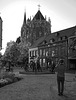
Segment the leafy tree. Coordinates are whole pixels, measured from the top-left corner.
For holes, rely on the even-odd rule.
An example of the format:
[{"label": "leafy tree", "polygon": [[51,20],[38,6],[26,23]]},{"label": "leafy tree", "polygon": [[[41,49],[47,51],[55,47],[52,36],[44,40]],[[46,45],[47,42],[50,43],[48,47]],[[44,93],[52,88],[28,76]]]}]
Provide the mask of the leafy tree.
[{"label": "leafy tree", "polygon": [[14,62],[15,63],[17,61],[20,54],[20,50],[19,52],[16,42],[12,41],[8,42],[7,45],[6,50],[3,56],[3,59],[6,61]]}]

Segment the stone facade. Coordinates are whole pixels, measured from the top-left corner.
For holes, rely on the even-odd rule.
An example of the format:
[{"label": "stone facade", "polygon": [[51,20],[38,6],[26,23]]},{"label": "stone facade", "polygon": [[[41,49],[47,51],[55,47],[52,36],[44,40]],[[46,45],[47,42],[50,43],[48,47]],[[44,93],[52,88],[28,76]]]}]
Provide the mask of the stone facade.
[{"label": "stone facade", "polygon": [[[72,64],[72,68],[74,68],[76,66],[75,61],[76,63],[76,45],[75,47],[76,43],[76,26],[72,27],[59,31],[51,33],[51,24],[50,17],[48,21],[47,21],[45,16],[45,19],[41,12],[39,9],[35,16],[34,16],[32,20],[31,18],[26,20],[26,14],[25,12],[23,25],[21,31],[21,41],[25,43],[26,40],[26,43],[30,42],[29,55],[29,63],[32,57],[35,60],[39,59],[40,63],[42,67],[46,67],[49,66],[49,62],[52,61],[56,64],[59,60],[61,58],[65,59],[66,69],[70,69],[71,68],[71,64]],[[71,50],[69,47],[69,46],[71,42],[70,43],[71,38],[73,40],[73,44],[75,45],[71,46]]]},{"label": "stone facade", "polygon": [[34,44],[36,40],[45,35],[51,34],[51,24],[50,17],[47,22],[46,17],[45,19],[41,12],[39,9],[38,11],[34,17],[33,18],[32,20],[30,16],[30,20],[29,17],[26,21],[26,13],[24,16],[24,20],[23,25],[21,29],[21,39],[24,43],[24,41],[29,42],[30,42],[31,46],[32,45]]}]

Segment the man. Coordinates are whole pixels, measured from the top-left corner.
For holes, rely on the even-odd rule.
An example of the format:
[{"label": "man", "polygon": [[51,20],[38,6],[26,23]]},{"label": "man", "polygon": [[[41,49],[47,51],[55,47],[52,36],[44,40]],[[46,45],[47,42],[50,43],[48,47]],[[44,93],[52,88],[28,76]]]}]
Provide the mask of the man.
[{"label": "man", "polygon": [[54,72],[55,66],[55,64],[52,60],[52,67],[51,71]]},{"label": "man", "polygon": [[57,66],[57,77],[58,89],[58,94],[59,96],[63,95],[64,87],[65,74],[65,66],[63,58],[62,60],[61,58]]}]

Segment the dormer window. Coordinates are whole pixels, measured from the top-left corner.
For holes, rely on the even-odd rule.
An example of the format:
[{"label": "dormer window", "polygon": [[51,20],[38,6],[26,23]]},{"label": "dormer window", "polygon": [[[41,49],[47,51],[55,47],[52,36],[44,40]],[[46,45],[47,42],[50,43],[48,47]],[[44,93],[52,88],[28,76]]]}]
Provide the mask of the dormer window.
[{"label": "dormer window", "polygon": [[45,40],[44,39],[43,44],[46,44],[48,42]]},{"label": "dormer window", "polygon": [[50,38],[50,43],[52,43],[56,40],[53,38],[51,40]]},{"label": "dormer window", "polygon": [[65,39],[67,39],[67,36],[65,36]]},{"label": "dormer window", "polygon": [[64,38],[61,37],[59,37],[58,41],[60,41]]},{"label": "dormer window", "polygon": [[63,40],[67,39],[67,36],[65,36],[64,35]]},{"label": "dormer window", "polygon": [[59,32],[58,32],[54,34],[56,35],[54,36],[59,36]]}]

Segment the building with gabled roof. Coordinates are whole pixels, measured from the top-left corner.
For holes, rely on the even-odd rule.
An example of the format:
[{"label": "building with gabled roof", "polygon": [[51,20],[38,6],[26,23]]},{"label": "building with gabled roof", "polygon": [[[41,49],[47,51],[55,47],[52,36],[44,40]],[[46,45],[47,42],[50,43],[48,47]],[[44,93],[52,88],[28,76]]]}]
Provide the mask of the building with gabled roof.
[{"label": "building with gabled roof", "polygon": [[[72,66],[72,68],[76,68],[75,65],[76,57],[75,53],[76,55],[75,51],[76,53],[76,49],[73,50],[73,51],[69,49],[69,47],[70,43],[68,42],[71,37],[73,40],[73,36],[76,40],[76,26],[75,26],[73,27],[72,27],[59,31],[52,33],[46,36],[40,38],[36,41],[34,45],[29,48],[29,59],[33,56],[34,59],[37,57],[39,60],[42,67],[44,67],[49,66],[49,62],[52,61],[56,64],[57,62],[58,64],[59,59],[62,58],[65,60],[65,63],[67,67],[66,68],[66,69],[70,69]],[[70,54],[71,52],[71,56],[70,58]],[[37,53],[37,54],[35,53],[36,51]],[[73,44],[75,44],[74,42]],[[74,51],[74,55],[73,53]]]},{"label": "building with gabled roof", "polygon": [[[21,30],[21,42],[26,43],[24,42],[29,43],[30,43],[29,52],[29,63],[31,59],[31,58],[35,60],[39,59],[40,63],[41,66],[46,68],[50,66],[49,63],[53,61],[56,65],[61,57],[62,58],[63,58],[65,62],[66,66],[66,69],[75,68],[76,64],[75,61],[76,63],[76,55],[75,51],[76,53],[75,45],[71,47],[75,47],[73,48],[69,49],[70,45],[70,42],[68,42],[70,39],[73,40],[76,38],[76,26],[72,27],[66,29],[51,33],[51,22],[50,17],[48,21],[47,22],[46,17],[43,16],[40,10],[38,10],[34,17],[33,18],[32,20],[31,17],[26,20],[26,13],[25,11],[23,24]],[[71,41],[74,42],[76,41]],[[71,43],[74,44],[76,43]],[[71,52],[71,56],[70,54]]]}]

